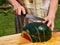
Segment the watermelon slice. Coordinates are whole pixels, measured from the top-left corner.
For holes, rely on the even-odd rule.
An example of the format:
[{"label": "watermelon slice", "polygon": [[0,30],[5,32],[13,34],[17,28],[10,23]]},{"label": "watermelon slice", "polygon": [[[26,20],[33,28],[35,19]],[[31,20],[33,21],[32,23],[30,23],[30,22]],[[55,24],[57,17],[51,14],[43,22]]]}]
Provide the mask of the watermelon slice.
[{"label": "watermelon slice", "polygon": [[32,42],[32,40],[29,34],[24,31],[22,33],[22,37],[23,37],[28,40]]}]

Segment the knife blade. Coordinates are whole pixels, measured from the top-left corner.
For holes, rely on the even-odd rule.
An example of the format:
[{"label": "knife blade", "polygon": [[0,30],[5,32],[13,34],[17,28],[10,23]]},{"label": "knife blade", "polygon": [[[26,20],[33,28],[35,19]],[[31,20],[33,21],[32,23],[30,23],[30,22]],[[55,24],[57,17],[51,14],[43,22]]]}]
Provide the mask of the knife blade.
[{"label": "knife blade", "polygon": [[25,17],[26,18],[36,20],[44,21],[44,19],[40,17],[37,17],[33,15],[26,14]]},{"label": "knife blade", "polygon": [[[40,17],[37,17],[33,15],[26,14],[25,17],[25,18],[30,19],[37,20],[44,21],[44,19]],[[51,31],[54,32],[60,32],[60,30],[53,30],[55,31]]]}]

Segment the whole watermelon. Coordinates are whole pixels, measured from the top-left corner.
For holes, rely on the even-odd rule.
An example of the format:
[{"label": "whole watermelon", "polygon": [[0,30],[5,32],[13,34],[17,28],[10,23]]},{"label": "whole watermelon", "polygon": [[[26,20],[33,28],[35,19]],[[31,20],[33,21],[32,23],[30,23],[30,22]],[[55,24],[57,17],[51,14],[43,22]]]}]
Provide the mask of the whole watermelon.
[{"label": "whole watermelon", "polygon": [[48,41],[51,37],[52,35],[51,30],[47,25],[43,23],[33,22],[34,23],[30,23],[24,26],[22,32],[22,37],[23,37],[30,41],[35,42],[41,42]]}]

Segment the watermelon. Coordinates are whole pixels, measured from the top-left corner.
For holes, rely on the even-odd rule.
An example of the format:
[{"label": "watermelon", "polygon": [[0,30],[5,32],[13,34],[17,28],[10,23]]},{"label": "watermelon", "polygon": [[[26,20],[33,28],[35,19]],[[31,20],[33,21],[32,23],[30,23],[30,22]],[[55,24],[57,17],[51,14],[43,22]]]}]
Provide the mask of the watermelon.
[{"label": "watermelon", "polygon": [[32,42],[43,42],[48,41],[51,37],[52,35],[51,30],[46,24],[39,22],[41,23],[35,22],[31,23],[30,23],[24,26],[22,32],[22,37],[23,37],[28,40]]}]

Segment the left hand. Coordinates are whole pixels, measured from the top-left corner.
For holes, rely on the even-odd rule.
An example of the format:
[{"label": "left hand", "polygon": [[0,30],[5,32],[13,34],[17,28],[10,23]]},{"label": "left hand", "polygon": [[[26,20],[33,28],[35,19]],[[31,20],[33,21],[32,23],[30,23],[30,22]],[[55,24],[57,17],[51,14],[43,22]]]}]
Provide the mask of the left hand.
[{"label": "left hand", "polygon": [[52,16],[46,16],[44,19],[46,20],[42,22],[45,23],[48,21],[47,26],[51,28],[51,31],[55,30],[54,29],[54,17]]}]

